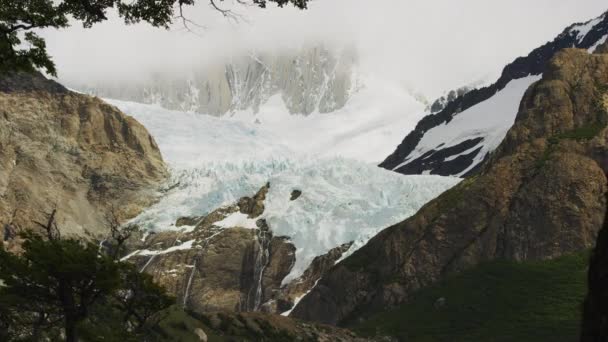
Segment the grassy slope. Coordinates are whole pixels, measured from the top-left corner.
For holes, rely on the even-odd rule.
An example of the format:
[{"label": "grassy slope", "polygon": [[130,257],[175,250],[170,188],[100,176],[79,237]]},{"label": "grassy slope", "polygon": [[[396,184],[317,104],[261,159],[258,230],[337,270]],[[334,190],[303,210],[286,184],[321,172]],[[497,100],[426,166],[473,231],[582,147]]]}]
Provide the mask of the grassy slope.
[{"label": "grassy slope", "polygon": [[[448,279],[434,287],[422,290],[416,294],[408,304],[396,310],[379,314],[353,328],[362,335],[374,335],[378,332],[395,336],[401,340],[418,341],[576,341],[578,337],[581,304],[586,292],[586,272],[588,257],[586,252],[549,261],[519,263],[503,261],[489,263]],[[446,305],[440,309],[435,309],[434,304],[439,297],[446,297]]]}]

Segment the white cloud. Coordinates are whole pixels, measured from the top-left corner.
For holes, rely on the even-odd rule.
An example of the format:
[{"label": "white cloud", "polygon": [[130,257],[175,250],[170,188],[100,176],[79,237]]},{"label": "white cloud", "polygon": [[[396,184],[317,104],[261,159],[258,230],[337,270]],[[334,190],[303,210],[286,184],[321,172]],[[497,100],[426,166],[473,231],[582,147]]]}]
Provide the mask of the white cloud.
[{"label": "white cloud", "polygon": [[432,97],[443,91],[486,76],[495,77],[505,63],[554,37],[567,25],[595,17],[607,9],[604,0],[508,0],[498,1],[476,0],[314,0],[306,12],[291,8],[265,10],[239,7],[235,9],[247,17],[248,23],[232,24],[209,8],[205,0],[199,0],[199,4],[187,10],[188,18],[207,26],[206,30],[195,28],[202,36],[185,32],[179,22],[169,31],[150,27],[145,24],[126,26],[113,16],[111,20],[86,30],[76,26],[65,30],[45,32],[50,50],[59,68],[60,78],[80,80],[106,78],[118,80],[138,77],[152,70],[187,70],[193,66],[215,62],[250,49],[262,50],[298,47],[302,44],[319,41],[329,45],[354,44],[358,47],[364,68],[397,80]]}]

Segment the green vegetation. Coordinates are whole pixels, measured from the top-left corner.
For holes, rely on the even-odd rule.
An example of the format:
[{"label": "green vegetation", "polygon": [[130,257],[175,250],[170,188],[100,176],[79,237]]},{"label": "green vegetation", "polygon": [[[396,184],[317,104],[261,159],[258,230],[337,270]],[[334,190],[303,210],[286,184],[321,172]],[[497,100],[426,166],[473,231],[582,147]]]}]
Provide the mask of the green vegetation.
[{"label": "green vegetation", "polygon": [[551,157],[552,153],[556,150],[557,145],[563,140],[589,141],[599,135],[602,130],[607,127],[606,122],[608,122],[608,113],[604,103],[604,97],[608,92],[608,85],[604,84],[596,85],[595,98],[593,104],[593,109],[596,113],[597,119],[596,117],[597,122],[589,125],[577,128],[567,132],[557,134],[549,138],[547,147],[536,163],[536,170],[541,169]]},{"label": "green vegetation", "polygon": [[606,126],[605,124],[596,123],[591,125],[585,126],[566,132],[558,134],[554,136],[549,139],[549,143],[554,144],[558,143],[560,140],[567,139],[575,140],[579,141],[590,140],[597,136]]},{"label": "green vegetation", "polygon": [[224,341],[224,339],[218,336],[213,334],[211,330],[199,320],[195,318],[178,306],[174,305],[159,313],[152,321],[146,337],[148,342],[162,342],[166,341],[179,342],[200,342],[200,338],[195,334],[195,330],[199,328],[203,330],[210,341]]},{"label": "green vegetation", "polygon": [[149,319],[173,303],[173,299],[166,295],[164,289],[154,283],[150,275],[139,272],[132,264],[119,261],[119,252],[135,227],[120,228],[115,219],[109,224],[112,235],[110,245],[101,246],[92,242],[71,238],[62,238],[56,223],[56,210],[49,215],[47,223],[35,223],[43,229],[23,231],[19,234],[23,241],[21,245],[22,252],[17,254],[6,251],[0,243],[0,275],[3,281],[0,287],[0,341],[7,341],[141,341],[147,334]]},{"label": "green vegetation", "polygon": [[442,213],[455,207],[460,203],[461,203],[464,198],[468,188],[477,180],[478,176],[476,175],[464,179],[459,183],[453,187],[449,189],[442,194],[433,201],[431,203],[437,202],[439,208],[438,212]]},{"label": "green vegetation", "polygon": [[555,150],[560,141],[565,140],[587,141],[592,139],[599,135],[599,134],[606,126],[606,124],[596,123],[590,125],[581,127],[562,133],[557,134],[553,136],[548,139],[548,145],[541,156],[536,162],[536,169],[538,170],[543,167],[550,158],[552,154]]},{"label": "green vegetation", "polygon": [[303,336],[296,336],[288,324],[278,324],[272,321],[278,318],[270,316],[257,318],[255,314],[227,313],[219,313],[201,314],[188,310],[184,310],[177,306],[173,306],[161,312],[154,320],[145,339],[150,342],[199,342],[200,338],[195,334],[196,328],[201,328],[211,342],[234,341],[311,341],[311,337]]},{"label": "green vegetation", "polygon": [[[395,336],[405,341],[557,341],[577,341],[579,333],[580,310],[586,291],[586,270],[588,262],[588,253],[581,253],[547,261],[527,262],[523,263],[500,261],[486,263],[464,273],[450,277],[436,286],[419,291],[408,304],[394,310],[378,314],[352,328],[362,335],[372,336],[378,333]],[[437,305],[438,298],[446,298],[443,306]]]},{"label": "green vegetation", "polygon": [[[167,28],[175,20],[181,21],[187,30],[191,21],[184,17],[183,6],[193,6],[197,0],[165,0],[161,1],[143,0],[124,1],[120,0],[30,0],[26,1],[0,0],[0,73],[19,71],[31,72],[39,68],[43,69],[50,74],[56,76],[55,66],[47,52],[45,40],[32,30],[48,28],[64,28],[69,26],[71,18],[82,23],[85,28],[89,28],[98,23],[107,20],[107,11],[114,8],[127,25],[144,21],[154,26]],[[268,2],[275,3],[282,7],[290,3],[299,8],[306,8],[308,0],[239,0],[238,4],[253,5],[264,8]],[[230,10],[220,8],[217,3],[224,0],[209,0],[209,5],[226,17],[237,18]]]}]

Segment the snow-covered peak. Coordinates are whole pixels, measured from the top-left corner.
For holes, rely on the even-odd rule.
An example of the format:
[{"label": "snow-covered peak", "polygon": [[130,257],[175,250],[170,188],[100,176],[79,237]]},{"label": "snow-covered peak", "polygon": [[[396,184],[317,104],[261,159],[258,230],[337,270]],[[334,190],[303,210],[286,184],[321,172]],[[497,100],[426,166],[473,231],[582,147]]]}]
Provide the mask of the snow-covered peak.
[{"label": "snow-covered peak", "polygon": [[559,51],[566,48],[577,48],[586,49],[592,52],[608,38],[608,13],[587,22],[571,25],[553,40],[535,49],[527,56],[518,58],[504,68],[500,78],[495,83],[448,98],[440,99],[435,105],[437,111],[433,111],[418,122],[415,129],[406,136],[392,154],[387,157],[380,165],[385,168],[406,174],[433,174],[467,176],[478,170],[491,153],[500,143],[513,123],[526,88],[541,76],[548,62]]},{"label": "snow-covered peak", "polygon": [[604,13],[601,17],[595,18],[584,23],[574,25],[570,28],[569,32],[576,34],[576,38],[580,44],[590,32],[592,30],[598,25],[602,23],[606,19],[607,13]]}]

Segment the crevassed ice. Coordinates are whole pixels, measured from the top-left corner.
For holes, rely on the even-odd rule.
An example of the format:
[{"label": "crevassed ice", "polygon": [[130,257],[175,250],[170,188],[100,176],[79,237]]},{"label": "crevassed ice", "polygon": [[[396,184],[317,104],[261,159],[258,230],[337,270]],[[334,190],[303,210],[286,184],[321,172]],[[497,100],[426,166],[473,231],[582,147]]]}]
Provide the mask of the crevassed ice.
[{"label": "crevassed ice", "polygon": [[[151,230],[175,229],[174,222],[181,216],[203,215],[223,205],[235,203],[240,197],[253,195],[267,182],[271,183],[264,215],[276,236],[289,236],[296,247],[296,263],[284,282],[299,277],[314,258],[344,243],[356,241],[349,253],[360,247],[379,231],[412,215],[424,204],[458,182],[458,178],[431,176],[404,176],[376,167],[375,163],[392,151],[423,114],[423,106],[398,86],[383,85],[365,89],[352,98],[342,110],[327,114],[314,113],[308,116],[290,116],[279,99],[272,99],[255,115],[249,112],[238,113],[232,118],[218,118],[205,115],[170,111],[156,106],[118,101],[109,101],[145,125],[155,138],[165,159],[171,167],[172,184],[176,184],[160,201],[135,219],[141,226]],[[302,190],[302,195],[295,201],[290,201],[291,191]]]}]

